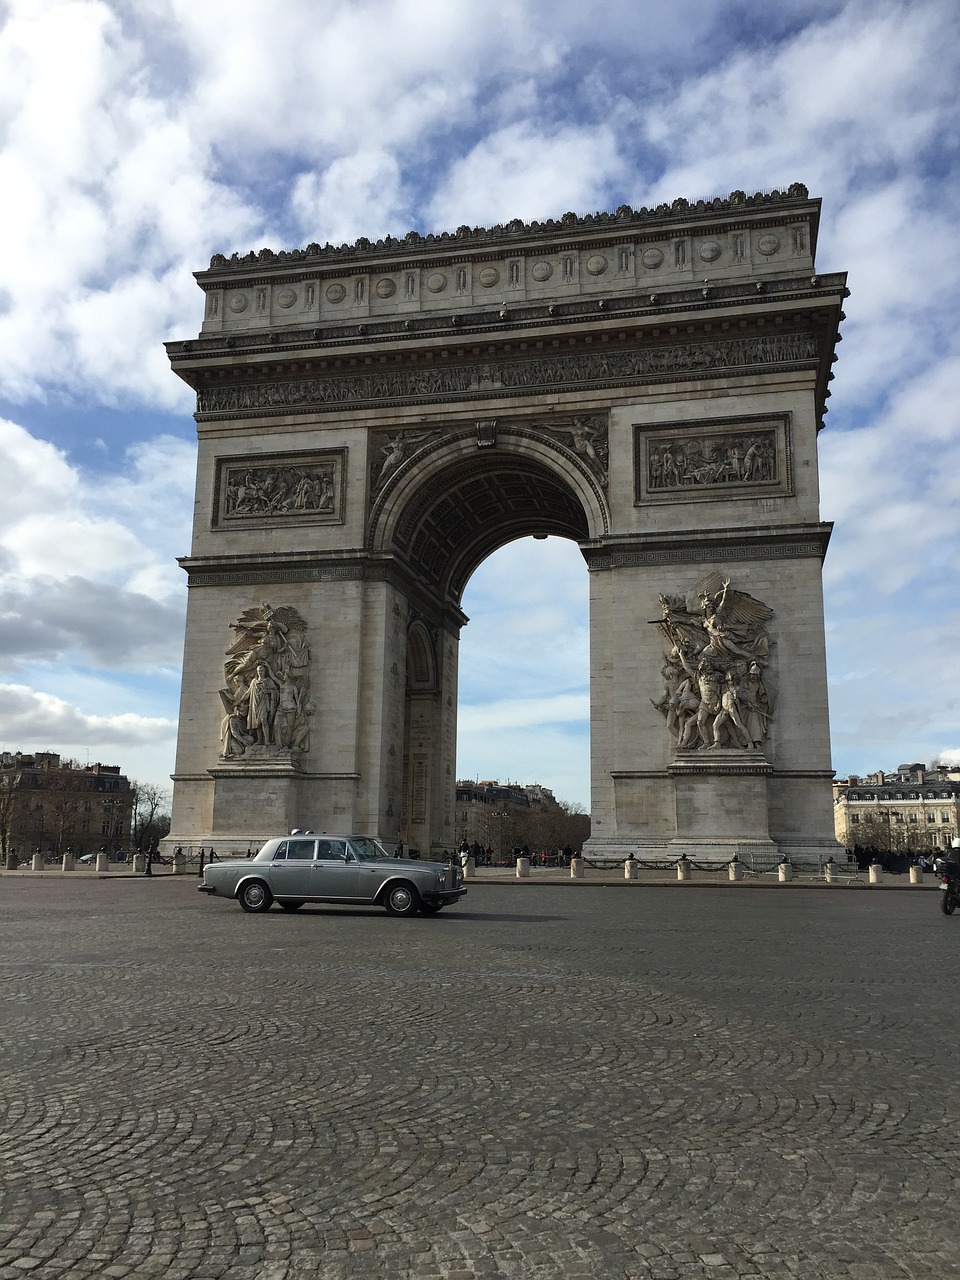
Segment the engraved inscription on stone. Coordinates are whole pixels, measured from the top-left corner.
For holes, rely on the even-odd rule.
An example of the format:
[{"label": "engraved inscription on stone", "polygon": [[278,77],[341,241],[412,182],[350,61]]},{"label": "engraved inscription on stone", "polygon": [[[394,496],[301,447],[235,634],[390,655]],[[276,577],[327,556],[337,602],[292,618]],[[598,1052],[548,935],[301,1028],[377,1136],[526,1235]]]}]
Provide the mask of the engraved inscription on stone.
[{"label": "engraved inscription on stone", "polygon": [[667,652],[662,672],[665,684],[659,698],[650,700],[663,717],[679,751],[725,748],[759,750],[766,739],[773,708],[766,677],[771,643],[765,625],[773,616],[773,611],[750,595],[732,588],[730,581],[713,573],[689,594],[660,595],[661,617],[655,621],[666,642]]},{"label": "engraved inscription on stone", "polygon": [[637,502],[680,501],[737,496],[780,495],[791,491],[792,471],[789,454],[789,415],[770,417],[636,427]]},{"label": "engraved inscription on stone", "polygon": [[225,528],[241,523],[330,523],[342,520],[342,499],[344,450],[332,450],[321,453],[261,455],[219,459],[214,506],[214,527]]}]

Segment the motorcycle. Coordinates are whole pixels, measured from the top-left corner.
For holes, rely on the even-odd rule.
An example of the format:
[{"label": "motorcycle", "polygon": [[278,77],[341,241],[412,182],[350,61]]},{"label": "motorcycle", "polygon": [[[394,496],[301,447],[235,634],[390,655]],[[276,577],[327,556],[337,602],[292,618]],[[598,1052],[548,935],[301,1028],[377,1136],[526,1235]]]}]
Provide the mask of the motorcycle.
[{"label": "motorcycle", "polygon": [[940,904],[942,912],[947,915],[952,915],[960,903],[960,863],[938,859],[936,863],[936,872],[940,880],[940,887],[941,893]]}]

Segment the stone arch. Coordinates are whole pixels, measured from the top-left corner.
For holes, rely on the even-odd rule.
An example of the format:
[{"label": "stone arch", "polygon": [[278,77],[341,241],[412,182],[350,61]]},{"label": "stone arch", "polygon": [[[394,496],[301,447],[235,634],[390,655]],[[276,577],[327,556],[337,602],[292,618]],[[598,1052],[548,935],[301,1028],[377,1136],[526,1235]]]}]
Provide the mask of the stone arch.
[{"label": "stone arch", "polygon": [[407,641],[406,682],[408,689],[423,692],[435,692],[438,687],[437,662],[434,641],[426,624],[421,619],[415,619],[408,628]]},{"label": "stone arch", "polygon": [[[338,247],[215,261],[196,277],[209,299],[199,336],[167,344],[174,370],[197,391],[198,468],[188,604],[171,844],[247,843],[293,826],[367,831],[438,853],[453,840],[459,640],[464,588],[476,567],[501,545],[530,534],[576,541],[590,571],[591,848],[609,856],[787,854],[813,860],[834,849],[820,565],[831,533],[819,517],[816,436],[824,423],[846,287],[843,273],[820,273],[813,262],[820,205],[796,184],[785,191],[531,224]],[[309,736],[222,755],[224,659],[236,623],[265,602],[304,620],[302,655],[310,654]]]},{"label": "stone arch", "polygon": [[371,552],[398,554],[443,597],[457,604],[473,571],[498,548],[522,536],[561,536],[582,544],[610,532],[609,510],[600,477],[568,448],[543,433],[521,425],[497,426],[495,446],[478,448],[477,435],[472,429],[445,436],[414,453],[376,495],[369,520],[367,545]]}]

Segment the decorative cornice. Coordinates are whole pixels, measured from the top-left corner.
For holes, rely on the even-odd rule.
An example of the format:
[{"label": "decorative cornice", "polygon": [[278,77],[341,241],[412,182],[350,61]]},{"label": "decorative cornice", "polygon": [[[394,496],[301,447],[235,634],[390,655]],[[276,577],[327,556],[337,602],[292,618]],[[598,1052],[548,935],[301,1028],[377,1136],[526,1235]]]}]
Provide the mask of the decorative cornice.
[{"label": "decorative cornice", "polygon": [[255,585],[266,586],[290,583],[345,582],[387,582],[416,602],[421,611],[439,624],[458,630],[467,623],[467,616],[450,601],[440,599],[424,589],[423,582],[396,556],[370,552],[334,553],[291,552],[259,555],[216,555],[179,558],[178,563],[188,573],[188,588]]},{"label": "decorative cornice", "polygon": [[267,248],[241,255],[234,253],[230,259],[219,253],[212,256],[209,271],[225,273],[259,266],[298,265],[313,261],[342,262],[389,257],[460,248],[468,251],[491,246],[516,244],[518,251],[528,240],[578,234],[586,231],[630,229],[715,218],[719,214],[751,211],[794,210],[810,202],[808,190],[802,183],[794,183],[784,191],[758,192],[749,196],[738,190],[725,197],[691,202],[681,197],[653,208],[622,205],[613,213],[602,211],[580,216],[568,211],[558,219],[528,222],[518,219],[489,228],[461,226],[455,231],[424,235],[413,230],[400,238],[387,236],[374,242],[362,236],[352,244],[338,245],[311,243],[304,248],[276,252]]},{"label": "decorative cornice", "polygon": [[591,572],[628,568],[693,563],[706,563],[811,558],[824,559],[833,525],[825,523],[776,526],[753,526],[706,532],[695,530],[645,535],[624,535],[600,539],[580,547]]}]

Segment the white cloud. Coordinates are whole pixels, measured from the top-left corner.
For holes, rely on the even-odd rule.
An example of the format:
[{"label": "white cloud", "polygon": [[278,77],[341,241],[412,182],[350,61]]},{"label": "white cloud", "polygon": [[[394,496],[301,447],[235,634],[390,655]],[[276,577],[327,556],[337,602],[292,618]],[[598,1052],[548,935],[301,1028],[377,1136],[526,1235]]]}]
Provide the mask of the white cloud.
[{"label": "white cloud", "polygon": [[[0,684],[0,720],[4,740],[27,744],[56,742],[66,747],[108,745],[114,748],[144,745],[175,734],[176,722],[167,719],[146,717],[130,713],[108,716],[87,714],[58,697],[15,684]],[[21,749],[37,750],[44,747],[28,746]]]}]

